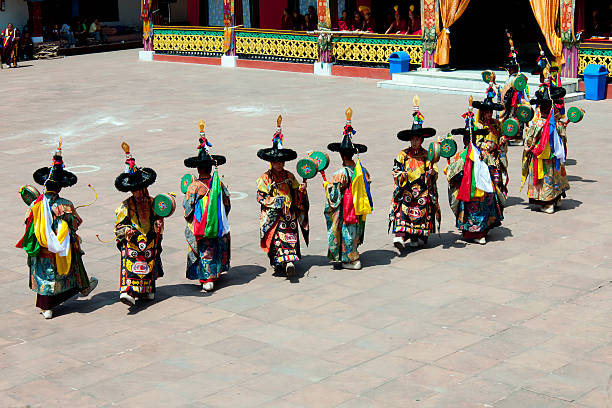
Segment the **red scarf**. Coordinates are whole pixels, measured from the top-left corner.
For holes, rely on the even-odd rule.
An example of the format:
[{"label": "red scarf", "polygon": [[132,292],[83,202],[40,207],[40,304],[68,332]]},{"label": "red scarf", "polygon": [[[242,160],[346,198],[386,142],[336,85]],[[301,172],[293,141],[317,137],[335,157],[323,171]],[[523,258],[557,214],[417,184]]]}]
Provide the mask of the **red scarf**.
[{"label": "red scarf", "polygon": [[457,198],[460,201],[469,202],[471,199],[471,195],[472,171],[473,163],[470,159],[471,154],[472,150],[472,146],[470,143],[464,162],[463,176]]},{"label": "red scarf", "polygon": [[551,115],[554,109],[551,109],[547,117],[546,122],[542,130],[542,134],[539,142],[537,146],[532,149],[533,178],[534,184],[537,184],[539,180],[538,177],[539,170],[538,157],[544,150],[550,141],[550,123]]}]

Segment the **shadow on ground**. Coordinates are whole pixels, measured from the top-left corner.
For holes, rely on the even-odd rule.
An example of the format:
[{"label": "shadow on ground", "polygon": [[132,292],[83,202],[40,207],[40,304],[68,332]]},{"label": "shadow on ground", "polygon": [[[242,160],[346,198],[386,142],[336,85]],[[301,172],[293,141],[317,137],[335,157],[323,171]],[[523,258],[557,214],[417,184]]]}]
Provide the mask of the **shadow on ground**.
[{"label": "shadow on ground", "polygon": [[507,197],[504,208],[507,208],[516,205],[525,203],[525,201],[523,198],[519,197],[510,196],[508,197]]},{"label": "shadow on ground", "polygon": [[576,163],[578,162],[574,159],[566,159],[565,163],[563,163],[567,166],[570,166],[578,164]]},{"label": "shadow on ground", "polygon": [[364,268],[383,265],[389,265],[392,259],[398,256],[397,252],[389,250],[384,250],[371,250],[363,252],[360,256],[361,263]]},{"label": "shadow on ground", "polygon": [[[210,293],[203,292],[200,285],[195,282],[157,286],[155,296],[155,300],[151,301],[145,300],[137,300],[135,306],[129,307],[125,306],[130,315],[139,313],[154,304],[160,303],[172,297],[183,297],[187,296],[202,297],[213,296],[215,292],[220,291],[227,287],[247,284],[266,271],[266,268],[258,265],[241,265],[230,269],[228,273],[222,274],[221,278],[215,283],[215,291]],[[119,291],[118,290],[95,293],[89,298],[80,298],[76,297],[66,302],[57,308],[53,314],[57,317],[65,314],[74,313],[90,313],[109,305],[119,302]],[[158,283],[164,282],[158,280]]]},{"label": "shadow on ground", "polygon": [[594,183],[598,182],[597,180],[587,179],[585,179],[579,176],[569,175],[568,174],[567,179],[570,182],[579,182],[590,183]]},{"label": "shadow on ground", "polygon": [[304,278],[309,276],[310,270],[313,266],[326,266],[331,267],[330,262],[326,256],[316,255],[304,255],[295,265],[295,274],[289,277],[282,272],[274,272],[273,276],[284,277],[292,283],[299,283],[300,279]]},{"label": "shadow on ground", "polygon": [[[561,202],[561,206],[555,210],[555,212],[560,211],[572,210],[577,208],[582,205],[583,202],[578,200],[572,199],[562,199]],[[541,211],[542,209],[540,205],[526,203],[527,205],[525,208],[531,209],[531,211]]]}]

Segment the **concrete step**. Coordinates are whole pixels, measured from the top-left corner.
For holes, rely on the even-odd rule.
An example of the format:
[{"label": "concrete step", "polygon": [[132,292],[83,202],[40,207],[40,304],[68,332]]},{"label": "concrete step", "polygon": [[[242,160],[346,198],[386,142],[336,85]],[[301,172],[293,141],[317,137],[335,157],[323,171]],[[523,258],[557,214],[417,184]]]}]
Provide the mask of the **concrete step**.
[{"label": "concrete step", "polygon": [[[443,88],[468,90],[475,93],[480,92],[485,93],[487,85],[482,80],[480,71],[467,70],[463,71],[445,72],[439,71],[415,71],[393,74],[392,81],[383,81],[386,83],[391,82],[399,84],[427,86],[434,86]],[[568,94],[579,91],[579,80],[575,78],[562,78],[562,82]],[[528,79],[529,89],[536,89],[539,85],[539,77],[529,74],[525,74]],[[508,74],[504,71],[495,71],[496,75],[496,82],[501,85],[507,80]]]},{"label": "concrete step", "polygon": [[565,103],[576,102],[574,101],[584,100],[585,98],[585,93],[583,92],[574,92],[572,93],[566,94],[565,98],[564,96]]},{"label": "concrete step", "polygon": [[[486,92],[485,88],[475,89],[469,89],[458,87],[453,87],[433,85],[401,83],[391,80],[381,81],[377,83],[377,88],[391,89],[414,92],[426,92],[442,94],[469,95],[473,95],[477,99],[483,99]],[[574,92],[566,94],[565,99],[566,103],[584,99],[584,92]]]}]

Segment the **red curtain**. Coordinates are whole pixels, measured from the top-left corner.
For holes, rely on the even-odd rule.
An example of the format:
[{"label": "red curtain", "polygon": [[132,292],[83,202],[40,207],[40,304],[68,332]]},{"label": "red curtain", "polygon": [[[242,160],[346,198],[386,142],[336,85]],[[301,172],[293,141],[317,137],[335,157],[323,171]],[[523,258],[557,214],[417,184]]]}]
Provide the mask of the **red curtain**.
[{"label": "red curtain", "polygon": [[199,7],[200,0],[187,0],[187,17],[190,25],[193,26],[198,26],[200,25],[199,16],[200,18]]},{"label": "red curtain", "polygon": [[284,9],[288,7],[288,0],[259,0],[260,28],[265,29],[281,29],[281,23]]}]

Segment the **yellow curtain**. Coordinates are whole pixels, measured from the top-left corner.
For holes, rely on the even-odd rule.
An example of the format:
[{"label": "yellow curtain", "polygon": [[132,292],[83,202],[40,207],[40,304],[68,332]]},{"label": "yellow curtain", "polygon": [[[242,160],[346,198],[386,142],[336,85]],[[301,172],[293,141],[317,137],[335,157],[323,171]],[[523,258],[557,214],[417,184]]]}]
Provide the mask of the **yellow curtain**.
[{"label": "yellow curtain", "polygon": [[439,0],[440,10],[443,27],[438,36],[434,62],[439,65],[445,65],[449,63],[450,43],[449,28],[463,13],[467,7],[470,0]]},{"label": "yellow curtain", "polygon": [[547,45],[551,52],[555,57],[557,65],[561,66],[564,62],[563,53],[563,45],[560,37],[556,35],[555,27],[557,22],[560,5],[560,0],[529,0],[536,19],[546,40]]}]

